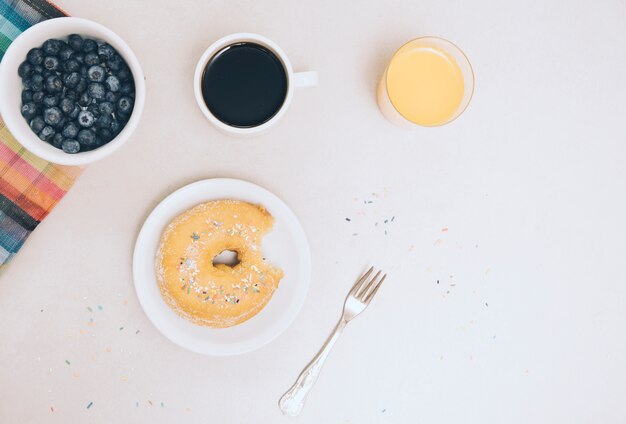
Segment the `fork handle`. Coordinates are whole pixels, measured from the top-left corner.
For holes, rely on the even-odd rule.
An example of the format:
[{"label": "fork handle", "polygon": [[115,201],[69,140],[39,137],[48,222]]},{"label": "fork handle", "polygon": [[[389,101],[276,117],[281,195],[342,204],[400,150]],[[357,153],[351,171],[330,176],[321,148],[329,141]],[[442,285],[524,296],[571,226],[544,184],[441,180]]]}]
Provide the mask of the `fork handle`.
[{"label": "fork handle", "polygon": [[347,323],[342,317],[337,325],[331,335],[330,335],[321,349],[303,370],[292,387],[283,395],[279,401],[279,406],[283,414],[289,416],[298,416],[304,405],[307,396],[315,383],[328,356],[332,348],[341,334]]}]

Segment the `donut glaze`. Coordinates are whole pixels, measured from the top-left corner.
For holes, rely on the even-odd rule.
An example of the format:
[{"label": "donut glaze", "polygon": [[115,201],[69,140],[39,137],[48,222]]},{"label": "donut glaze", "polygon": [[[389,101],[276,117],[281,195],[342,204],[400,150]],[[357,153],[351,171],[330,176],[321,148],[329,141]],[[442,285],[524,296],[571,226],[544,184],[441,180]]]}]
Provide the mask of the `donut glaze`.
[{"label": "donut glaze", "polygon": [[[216,328],[230,327],[242,323],[257,314],[270,300],[283,276],[283,271],[266,263],[261,250],[262,239],[272,229],[274,218],[263,206],[236,200],[216,200],[197,205],[178,216],[167,226],[162,235],[156,259],[156,271],[159,288],[166,303],[179,315],[196,324]],[[214,264],[214,257],[226,250],[237,252],[239,263],[233,266],[225,264]]]}]

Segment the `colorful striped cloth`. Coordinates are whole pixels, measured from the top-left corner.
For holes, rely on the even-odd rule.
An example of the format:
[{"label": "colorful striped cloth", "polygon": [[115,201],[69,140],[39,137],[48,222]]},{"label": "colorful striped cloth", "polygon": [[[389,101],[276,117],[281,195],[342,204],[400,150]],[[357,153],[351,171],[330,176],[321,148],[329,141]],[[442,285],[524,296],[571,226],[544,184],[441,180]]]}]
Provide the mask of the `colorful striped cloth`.
[{"label": "colorful striped cloth", "polygon": [[[29,235],[65,195],[81,172],[81,168],[56,165],[39,158],[24,149],[6,129],[4,122],[0,118],[0,274],[6,265],[22,246]],[[0,61],[10,44],[18,35],[29,27],[44,20],[65,15],[60,9],[43,0],[0,0]]]}]

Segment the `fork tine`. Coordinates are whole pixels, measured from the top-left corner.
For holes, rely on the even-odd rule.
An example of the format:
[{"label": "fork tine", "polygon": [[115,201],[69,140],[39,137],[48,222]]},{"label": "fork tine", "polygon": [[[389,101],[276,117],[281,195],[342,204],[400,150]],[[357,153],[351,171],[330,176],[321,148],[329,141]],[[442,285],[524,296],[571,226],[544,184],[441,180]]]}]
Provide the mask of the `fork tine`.
[{"label": "fork tine", "polygon": [[363,302],[367,304],[369,304],[369,303],[376,293],[382,284],[386,277],[385,273],[382,278],[380,280],[374,287],[367,295],[364,299]]},{"label": "fork tine", "polygon": [[356,294],[356,293],[362,285],[366,279],[367,279],[374,269],[373,265],[372,267],[368,268],[370,269],[353,285],[353,287],[350,292],[352,294]]},{"label": "fork tine", "polygon": [[360,299],[364,297],[364,295],[373,285],[377,280],[381,273],[381,271],[378,271],[374,277],[373,277],[366,283],[364,285],[359,291],[356,295],[356,297]]}]

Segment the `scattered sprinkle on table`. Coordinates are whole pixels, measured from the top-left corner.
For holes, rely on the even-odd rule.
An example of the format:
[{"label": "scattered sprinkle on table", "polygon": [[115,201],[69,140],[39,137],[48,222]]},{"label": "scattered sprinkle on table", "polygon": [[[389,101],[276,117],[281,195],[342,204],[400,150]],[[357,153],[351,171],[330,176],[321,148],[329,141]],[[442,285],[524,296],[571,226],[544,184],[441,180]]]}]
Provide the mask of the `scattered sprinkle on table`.
[{"label": "scattered sprinkle on table", "polygon": [[90,402],[87,406],[86,408],[89,409],[93,406],[93,402]]},{"label": "scattered sprinkle on table", "polygon": [[52,406],[50,406],[50,411],[54,413],[55,411],[54,407]]},{"label": "scattered sprinkle on table", "polygon": [[119,331],[121,331],[125,328],[123,326],[119,328]]},{"label": "scattered sprinkle on table", "polygon": [[87,309],[89,312],[93,312],[93,309],[89,306],[88,305]]},{"label": "scattered sprinkle on table", "polygon": [[101,311],[103,311],[103,306],[102,305],[98,305],[98,309]]},{"label": "scattered sprinkle on table", "polygon": [[349,222],[351,221],[351,219],[347,217],[344,219]]},{"label": "scattered sprinkle on table", "polygon": [[441,232],[446,232],[449,230],[447,229],[449,228],[445,227],[441,229]]},{"label": "scattered sprinkle on table", "polygon": [[70,361],[66,359],[65,362],[67,365],[70,365]]}]

